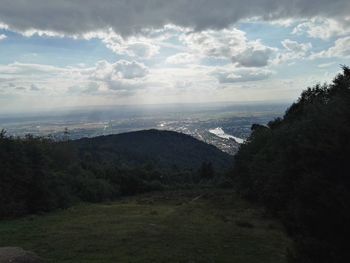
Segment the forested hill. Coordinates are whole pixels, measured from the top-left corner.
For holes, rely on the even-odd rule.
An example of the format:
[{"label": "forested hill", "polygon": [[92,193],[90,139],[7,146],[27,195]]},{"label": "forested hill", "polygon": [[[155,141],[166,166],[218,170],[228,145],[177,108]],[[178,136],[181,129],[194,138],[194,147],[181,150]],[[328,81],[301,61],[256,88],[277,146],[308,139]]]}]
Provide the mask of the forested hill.
[{"label": "forested hill", "polygon": [[138,131],[115,135],[102,136],[93,138],[84,138],[70,142],[75,145],[79,151],[80,158],[89,155],[92,159],[92,161],[96,161],[104,163],[111,163],[118,164],[122,167],[137,167],[141,165],[145,165],[149,168],[172,172],[177,171],[197,171],[203,163],[211,163],[215,171],[220,172],[227,171],[232,165],[232,157],[213,146],[202,142],[188,135],[170,131],[148,130]]},{"label": "forested hill", "polygon": [[24,138],[14,138],[7,136],[5,131],[0,131],[0,218],[18,216],[67,207],[73,203],[81,201],[92,202],[98,202],[117,198],[122,195],[130,195],[147,191],[201,184],[210,184],[214,181],[218,182],[218,177],[229,169],[233,161],[231,156],[212,146],[186,135],[173,132],[150,130],[123,134],[81,139],[76,141],[66,141],[58,142],[43,138],[36,138],[29,135]]},{"label": "forested hill", "polygon": [[349,246],[350,242],[350,169],[349,163],[350,146],[350,68],[343,66],[343,73],[336,76],[331,84],[317,85],[304,91],[296,103],[289,108],[283,118],[272,121],[266,126],[253,125],[252,134],[235,157],[235,165],[232,177],[239,192],[250,199],[263,205],[276,215],[280,217],[291,235],[297,242],[297,249],[294,256],[295,262],[302,263],[333,263],[350,262]]}]

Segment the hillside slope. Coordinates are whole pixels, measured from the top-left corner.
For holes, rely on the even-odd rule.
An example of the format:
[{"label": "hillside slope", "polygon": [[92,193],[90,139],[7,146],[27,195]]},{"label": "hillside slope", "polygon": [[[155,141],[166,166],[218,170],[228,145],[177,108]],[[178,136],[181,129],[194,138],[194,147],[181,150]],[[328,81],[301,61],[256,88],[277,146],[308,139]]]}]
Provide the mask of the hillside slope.
[{"label": "hillside slope", "polygon": [[133,167],[147,164],[157,169],[165,171],[197,171],[201,166],[203,162],[211,162],[215,171],[226,171],[232,166],[232,157],[213,146],[200,141],[188,135],[170,131],[148,130],[90,138],[79,139],[71,142],[79,149],[79,153],[81,157],[85,154],[90,153],[95,161],[104,162],[112,162],[124,166]]}]

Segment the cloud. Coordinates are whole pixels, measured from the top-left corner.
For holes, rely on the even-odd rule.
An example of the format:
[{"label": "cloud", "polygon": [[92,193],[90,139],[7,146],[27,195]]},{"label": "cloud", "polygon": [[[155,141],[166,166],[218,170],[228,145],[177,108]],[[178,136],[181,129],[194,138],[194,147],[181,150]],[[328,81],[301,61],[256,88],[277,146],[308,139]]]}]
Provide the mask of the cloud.
[{"label": "cloud", "polygon": [[123,55],[127,55],[131,57],[150,58],[159,53],[159,49],[161,48],[157,45],[152,37],[147,37],[140,35],[135,36],[123,37],[121,35],[117,34],[111,30],[106,31],[108,32],[95,32],[84,34],[83,38],[88,40],[93,38],[97,38],[102,40],[106,47],[110,49],[117,54]]},{"label": "cloud", "polygon": [[37,85],[33,84],[30,85],[30,90],[33,91],[40,91],[40,89]]},{"label": "cloud", "polygon": [[62,79],[78,81],[84,81],[91,79],[100,81],[121,80],[123,79],[128,80],[136,79],[145,77],[149,72],[148,68],[143,64],[135,61],[118,60],[116,63],[110,63],[104,60],[95,63],[97,64],[93,67],[88,68],[80,67],[62,67],[40,64],[21,63],[17,62],[7,65],[0,65],[0,77],[2,76],[6,77],[10,76],[12,78],[0,78],[4,80],[26,80],[35,79],[39,80],[54,79],[58,78]]},{"label": "cloud", "polygon": [[333,46],[328,49],[312,55],[312,58],[327,58],[334,57],[345,58],[349,58],[350,56],[350,36],[347,37],[341,38],[340,38],[336,40]]},{"label": "cloud", "polygon": [[332,62],[328,63],[323,63],[318,65],[318,68],[327,68],[332,66],[335,65],[335,62]]},{"label": "cloud", "polygon": [[310,50],[312,49],[312,44],[310,43],[301,43],[288,39],[284,39],[281,43],[284,48],[284,50],[280,51],[280,52],[277,57],[274,61],[274,63],[279,64],[298,59],[304,59],[309,57]]},{"label": "cloud", "polygon": [[167,58],[166,61],[167,64],[178,65],[191,64],[197,62],[197,59],[195,55],[189,53],[181,52],[182,53],[178,53]]},{"label": "cloud", "polygon": [[89,80],[99,83],[99,89],[103,91],[116,91],[123,92],[124,96],[133,94],[136,91],[143,88],[146,84],[144,82],[144,78],[149,74],[149,70],[144,64],[134,61],[120,60],[114,63],[110,63],[106,61],[99,61],[94,68],[91,68],[83,73],[89,76]]},{"label": "cloud", "polygon": [[206,56],[220,58],[231,58],[233,53],[243,51],[246,45],[246,37],[244,32],[240,30],[234,28],[232,29],[226,29],[218,31],[214,30],[209,30],[198,32],[192,32],[181,36],[180,39],[183,43],[195,52],[205,57]]},{"label": "cloud", "polygon": [[275,50],[273,48],[263,45],[260,40],[253,41],[249,41],[246,36],[245,32],[242,31],[235,28],[225,29],[217,31],[213,30],[207,30],[205,31],[188,33],[180,37],[182,41],[192,52],[197,54],[203,58],[208,57],[231,60],[233,63],[237,63],[238,66],[245,67],[263,67],[267,65]]},{"label": "cloud", "polygon": [[312,47],[311,43],[298,43],[297,41],[289,40],[291,39],[286,39],[281,42],[284,48],[290,52],[292,52],[298,54],[304,54],[312,48]]},{"label": "cloud", "polygon": [[19,91],[24,91],[27,89],[24,87],[16,87],[15,89]]},{"label": "cloud", "polygon": [[27,1],[17,0],[1,0],[0,21],[11,29],[24,32],[32,30],[37,30],[48,33],[53,32],[68,35],[74,35],[111,28],[116,32],[124,35],[138,32],[144,28],[158,28],[169,23],[198,30],[209,29],[220,29],[225,28],[242,19],[257,17],[266,20],[275,20],[285,18],[307,18],[319,16],[337,19],[348,16],[350,5],[349,0],[319,0],[316,4],[312,1],[298,0],[293,1],[287,0],[218,0],[214,1],[208,0],[179,0],[175,1],[171,0],[116,0],[112,1],[108,0],[97,1],[93,0],[71,0],[61,1],[31,0],[29,5]]},{"label": "cloud", "polygon": [[[11,87],[12,90],[23,91],[27,89],[18,89],[15,87],[27,87],[31,91],[40,92],[46,95],[61,96],[65,93],[73,94],[100,95],[105,95],[111,91],[117,91],[124,94],[131,94],[144,87],[143,80],[149,74],[149,70],[144,64],[134,61],[119,60],[114,63],[110,63],[104,60],[98,62],[94,67],[58,67],[49,65],[20,63],[16,62],[8,65],[0,65],[0,83],[4,83],[6,87]],[[38,85],[45,86],[45,89],[38,88]]]},{"label": "cloud", "polygon": [[309,37],[322,39],[323,40],[327,40],[333,37],[337,37],[346,35],[350,33],[350,23],[349,19],[344,19],[339,21],[339,20],[321,17],[316,17],[298,24],[293,30],[292,33],[298,35],[307,34]]},{"label": "cloud", "polygon": [[7,36],[3,34],[0,34],[0,41],[1,41],[7,38]]},{"label": "cloud", "polygon": [[119,77],[126,79],[132,79],[145,77],[149,72],[147,67],[143,64],[135,61],[130,62],[125,60],[121,60],[113,64],[113,66],[114,74],[118,74]]},{"label": "cloud", "polygon": [[232,56],[232,60],[233,62],[237,62],[240,66],[247,67],[263,67],[267,65],[270,58],[273,53],[273,49],[268,47],[263,47],[259,48],[255,47],[249,47],[241,53],[237,55]]},{"label": "cloud", "polygon": [[83,94],[97,94],[99,91],[99,84],[95,82],[88,82],[88,83],[81,85],[77,85],[69,87],[68,86],[67,93],[70,94],[78,94],[76,95]]},{"label": "cloud", "polygon": [[144,64],[134,61],[120,60],[114,63],[110,63],[106,61],[99,61],[91,74],[90,78],[97,80],[107,81],[111,81],[125,79],[135,79],[144,77],[149,73],[148,68]]},{"label": "cloud", "polygon": [[17,76],[24,75],[37,75],[35,76],[41,75],[50,76],[63,73],[66,73],[68,69],[64,68],[55,67],[55,66],[39,64],[15,62],[7,65],[0,65],[0,74],[5,75],[14,76],[19,75]]},{"label": "cloud", "polygon": [[224,68],[220,68],[215,70],[212,74],[218,79],[219,83],[224,84],[236,83],[247,82],[263,80],[267,79],[272,75],[272,71],[268,70],[260,69],[250,69]]}]

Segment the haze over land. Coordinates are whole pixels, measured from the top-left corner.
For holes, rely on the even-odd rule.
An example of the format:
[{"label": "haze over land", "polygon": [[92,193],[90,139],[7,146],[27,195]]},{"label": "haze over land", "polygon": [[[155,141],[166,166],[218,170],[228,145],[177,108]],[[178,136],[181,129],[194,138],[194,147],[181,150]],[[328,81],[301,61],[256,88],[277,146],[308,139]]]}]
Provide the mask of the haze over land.
[{"label": "haze over land", "polygon": [[[202,141],[209,143],[230,154],[235,154],[243,140],[251,134],[251,125],[255,123],[265,125],[272,119],[282,116],[288,105],[276,103],[272,104],[258,103],[204,103],[200,104],[180,104],[112,106],[66,109],[41,113],[13,114],[0,114],[0,129],[5,129],[9,135],[24,137],[27,133],[36,136],[50,137],[59,140],[65,139],[67,130],[69,139],[78,139],[84,137],[92,137],[111,134],[116,134],[147,129],[155,129],[175,131],[190,135]],[[228,134],[214,132],[218,127]]]}]

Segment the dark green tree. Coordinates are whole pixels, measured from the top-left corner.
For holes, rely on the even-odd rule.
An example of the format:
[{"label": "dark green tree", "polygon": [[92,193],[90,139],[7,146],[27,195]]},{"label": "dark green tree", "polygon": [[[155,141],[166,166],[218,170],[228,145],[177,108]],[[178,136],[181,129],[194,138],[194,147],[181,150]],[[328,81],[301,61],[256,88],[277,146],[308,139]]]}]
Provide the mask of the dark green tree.
[{"label": "dark green tree", "polygon": [[199,170],[199,174],[202,179],[213,179],[214,177],[215,176],[213,167],[211,162],[203,162]]},{"label": "dark green tree", "polygon": [[283,118],[270,122],[267,127],[254,125],[251,136],[236,155],[234,172],[232,177],[239,192],[248,198],[264,205],[274,214],[282,219],[292,237],[296,240],[297,248],[296,252],[293,256],[296,262],[316,262],[320,263],[350,262],[350,255],[347,250],[350,242],[350,168],[348,159],[350,155],[350,71],[349,67],[343,67],[343,72],[336,77],[330,85],[317,85],[304,91],[298,100],[286,112]]}]

